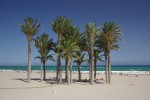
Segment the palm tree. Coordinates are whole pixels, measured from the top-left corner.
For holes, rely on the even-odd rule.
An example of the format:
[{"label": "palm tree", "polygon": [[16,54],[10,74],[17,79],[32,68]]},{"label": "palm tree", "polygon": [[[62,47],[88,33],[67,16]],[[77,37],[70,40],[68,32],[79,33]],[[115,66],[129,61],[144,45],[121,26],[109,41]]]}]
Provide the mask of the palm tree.
[{"label": "palm tree", "polygon": [[[34,40],[35,47],[37,48],[40,55],[41,56],[34,57],[40,59],[41,61],[41,82],[42,80],[42,75],[43,77],[43,79],[46,80],[46,75],[45,62],[46,64],[47,60],[51,60],[54,61],[53,56],[48,54],[50,51],[54,43],[53,44],[53,39],[49,39],[49,36],[47,34],[43,33],[41,36],[37,36],[36,39],[32,39]],[[43,72],[44,69],[44,77],[42,74]]]},{"label": "palm tree", "polygon": [[[51,23],[53,31],[58,35],[58,45],[60,45],[62,40],[63,35],[67,32],[69,27],[70,27],[71,23],[71,19],[70,21],[69,19],[65,17],[60,16],[58,17]],[[57,72],[56,79],[58,83],[58,78],[59,80],[59,82],[62,83],[61,67],[60,50],[59,47],[58,49],[57,47]]]},{"label": "palm tree", "polygon": [[[73,57],[77,60],[74,60],[74,63],[77,63],[78,71],[78,81],[81,81],[81,74],[80,67],[83,62],[88,62],[89,60],[88,59],[84,59],[85,54],[81,54],[83,53],[81,52],[88,51],[88,45],[87,47],[88,41],[87,43],[85,36],[84,38],[84,34],[79,34],[81,33],[77,32],[74,37],[75,37],[76,41],[75,44],[76,42],[80,49],[80,52],[75,52],[75,55]],[[70,40],[75,40],[73,38]]]},{"label": "palm tree", "polygon": [[94,80],[93,70],[94,64],[94,56],[93,52],[94,40],[95,36],[99,33],[99,28],[96,27],[98,26],[94,23],[89,23],[85,24],[85,33],[84,31],[86,39],[88,42],[87,41],[88,45],[89,49],[88,47],[89,51],[88,52],[89,55],[90,67],[90,84],[93,84]]},{"label": "palm tree", "polygon": [[[68,31],[67,34],[64,34],[64,40],[63,41],[70,41],[71,43],[74,43],[77,44],[80,47],[79,43],[81,40],[83,34],[80,34],[79,29],[79,28],[71,25],[70,27],[68,28]],[[67,71],[66,71],[66,74],[65,77],[67,79]],[[72,82],[72,77],[70,77]],[[66,59],[66,60],[69,60],[69,59]],[[67,63],[68,61],[65,61]],[[81,49],[80,50],[81,50]],[[72,58],[72,57],[71,57]],[[72,68],[72,67],[71,67]],[[72,69],[71,70],[72,70]],[[71,72],[72,73],[72,72]]]},{"label": "palm tree", "polygon": [[97,37],[99,38],[96,40],[95,46],[99,48],[99,49],[103,51],[101,52],[104,52],[105,62],[105,73],[106,79],[106,83],[108,83],[108,69],[107,62],[106,49],[106,44],[105,46],[106,42],[101,35]]},{"label": "palm tree", "polygon": [[96,70],[97,63],[98,61],[102,61],[103,63],[102,56],[104,55],[98,55],[103,51],[98,48],[96,49],[94,49],[94,72],[95,70],[94,76],[94,80],[96,80],[96,76],[97,68]]},{"label": "palm tree", "polygon": [[68,28],[68,32],[67,30],[66,34],[64,34],[64,38],[68,39],[67,38],[73,43],[76,43],[77,44],[81,39],[83,35],[84,34],[80,34],[79,29],[78,27],[72,25]]},{"label": "palm tree", "polygon": [[80,52],[76,52],[76,55],[75,53],[74,58],[77,60],[74,60],[74,63],[77,63],[78,71],[78,81],[81,81],[81,74],[80,67],[83,62],[87,62],[87,59],[84,59],[85,54],[82,54],[81,50]]},{"label": "palm tree", "polygon": [[39,29],[39,28],[41,25],[42,24],[37,24],[37,19],[33,19],[32,17],[27,17],[29,18],[24,19],[25,24],[24,25],[20,24],[21,30],[27,37],[28,45],[28,65],[27,78],[27,82],[30,83],[31,79],[31,47],[32,37],[36,34],[38,33]]},{"label": "palm tree", "polygon": [[122,32],[121,32],[120,28],[116,23],[112,22],[107,22],[103,25],[102,29],[102,33],[101,37],[102,43],[104,47],[103,47],[105,51],[104,51],[106,66],[108,70],[108,80],[107,80],[110,85],[111,81],[111,71],[110,56],[110,51],[117,47],[118,49],[119,45],[117,43],[120,39],[121,41],[121,37],[120,37]]},{"label": "palm tree", "polygon": [[[62,44],[58,45],[58,48],[62,49],[63,51],[61,55],[62,57],[66,59],[66,63],[67,77],[67,82],[69,85],[71,81],[72,84],[72,60],[73,52],[79,51],[79,47],[74,43],[72,43],[72,42],[68,40],[69,41],[64,41]],[[70,62],[70,77],[69,79],[68,66],[68,58]]]}]

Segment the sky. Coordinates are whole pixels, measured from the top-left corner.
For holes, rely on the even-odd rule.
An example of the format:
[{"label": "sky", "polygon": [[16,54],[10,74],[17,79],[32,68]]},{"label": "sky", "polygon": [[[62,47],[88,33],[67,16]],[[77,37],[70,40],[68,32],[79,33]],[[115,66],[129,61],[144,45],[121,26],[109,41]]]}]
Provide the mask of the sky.
[{"label": "sky", "polygon": [[[52,38],[56,41],[58,36],[53,31],[50,23],[58,16],[64,16],[72,20],[74,25],[78,26],[82,33],[84,29],[84,25],[88,22],[97,23],[101,27],[106,21],[115,22],[120,26],[123,33],[122,37],[125,43],[120,43],[120,50],[111,52],[111,64],[116,65],[150,65],[150,0],[0,0],[0,65],[27,65],[28,58],[27,45],[27,39],[24,33],[22,33],[18,24],[20,23],[24,23],[24,19],[28,17],[32,17],[38,19],[38,22],[43,24],[42,25],[38,34],[47,33]],[[39,60],[35,60],[34,57],[38,55],[37,50],[32,42],[32,64],[39,64]],[[56,65],[55,62],[48,61],[47,65]],[[64,61],[62,61],[62,62],[64,66]],[[101,62],[97,63],[101,65]]]}]

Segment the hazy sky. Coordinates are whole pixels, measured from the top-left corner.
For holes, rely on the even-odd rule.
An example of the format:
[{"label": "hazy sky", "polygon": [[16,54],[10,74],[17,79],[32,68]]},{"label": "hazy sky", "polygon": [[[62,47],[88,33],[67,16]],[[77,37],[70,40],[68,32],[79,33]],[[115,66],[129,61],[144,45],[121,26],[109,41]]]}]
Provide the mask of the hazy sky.
[{"label": "hazy sky", "polygon": [[[56,34],[52,30],[50,23],[58,16],[63,16],[67,17],[71,19],[75,25],[79,26],[82,33],[84,28],[84,24],[88,22],[96,22],[99,26],[103,25],[107,21],[112,21],[116,23],[121,26],[123,33],[123,38],[125,42],[124,44],[120,44],[120,51],[112,51],[111,56],[112,64],[150,64],[150,0],[0,0],[0,64],[27,64],[27,39],[25,35],[21,31],[17,23],[23,23],[23,21],[26,17],[30,16],[39,20],[37,21],[42,23],[39,34],[44,33],[42,32],[48,33],[55,41],[57,38]],[[39,60],[34,60],[33,58],[38,55],[37,51],[32,42],[32,64],[39,64]],[[55,63],[48,62],[49,65],[53,64],[54,65]]]}]

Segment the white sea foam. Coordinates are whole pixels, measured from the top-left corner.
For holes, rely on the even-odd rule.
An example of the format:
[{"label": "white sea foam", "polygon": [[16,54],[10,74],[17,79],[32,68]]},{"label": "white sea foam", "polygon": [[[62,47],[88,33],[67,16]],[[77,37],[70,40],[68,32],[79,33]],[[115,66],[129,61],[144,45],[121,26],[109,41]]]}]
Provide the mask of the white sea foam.
[{"label": "white sea foam", "polygon": [[[139,74],[150,74],[150,71],[111,71],[112,74],[132,74],[130,75],[134,74],[132,75]],[[98,74],[105,74],[105,71],[97,71]],[[81,73],[89,73],[89,71],[81,71]],[[77,71],[77,73],[78,73],[78,72]]]},{"label": "white sea foam", "polygon": [[[150,71],[136,71],[132,70],[134,71],[111,71],[112,74],[121,74],[119,75],[123,74],[127,74],[131,75],[134,74],[132,75],[138,74],[136,75],[141,74],[150,74]],[[0,70],[0,72],[13,72],[11,71],[20,72],[27,72],[24,70]],[[54,73],[57,71],[53,70],[49,70],[45,72],[49,73]],[[97,74],[105,74],[105,71],[97,71]],[[81,74],[87,74],[90,72],[88,71],[81,71]],[[32,70],[33,73],[40,73],[40,70]],[[73,71],[73,73],[78,73],[78,71]],[[65,73],[65,71],[62,71],[62,73]]]},{"label": "white sea foam", "polygon": [[9,72],[14,71],[16,70],[0,70],[0,72]]},{"label": "white sea foam", "polygon": [[150,74],[150,71],[112,71],[113,74]]}]

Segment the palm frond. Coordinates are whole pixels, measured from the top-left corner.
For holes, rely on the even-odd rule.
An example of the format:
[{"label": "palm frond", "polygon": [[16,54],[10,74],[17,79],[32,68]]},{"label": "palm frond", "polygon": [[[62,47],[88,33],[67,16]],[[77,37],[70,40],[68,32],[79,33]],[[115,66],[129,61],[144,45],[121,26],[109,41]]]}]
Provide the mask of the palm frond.
[{"label": "palm frond", "polygon": [[38,33],[39,29],[39,28],[41,25],[41,23],[37,24],[37,19],[33,19],[32,17],[27,17],[29,18],[24,19],[24,24],[21,24],[20,22],[19,26],[21,27],[21,31],[26,35],[27,35],[28,38],[31,42],[32,36],[33,36]]},{"label": "palm frond", "polygon": [[39,56],[35,57],[33,58],[35,59],[41,59],[41,57]]}]

